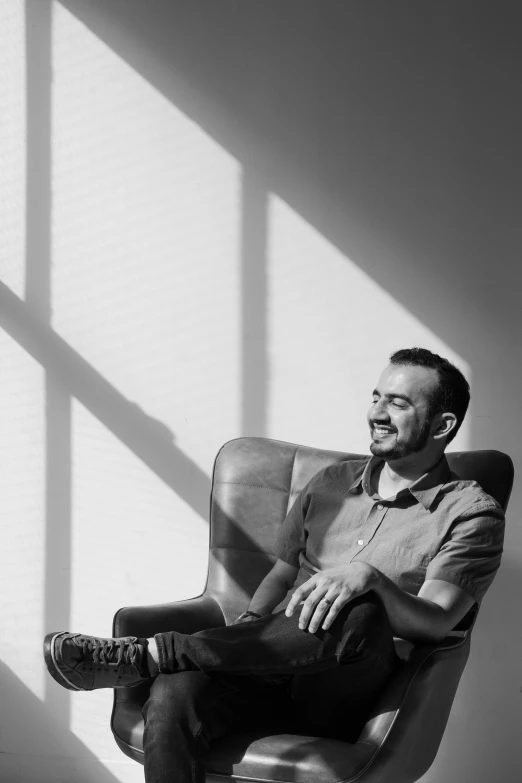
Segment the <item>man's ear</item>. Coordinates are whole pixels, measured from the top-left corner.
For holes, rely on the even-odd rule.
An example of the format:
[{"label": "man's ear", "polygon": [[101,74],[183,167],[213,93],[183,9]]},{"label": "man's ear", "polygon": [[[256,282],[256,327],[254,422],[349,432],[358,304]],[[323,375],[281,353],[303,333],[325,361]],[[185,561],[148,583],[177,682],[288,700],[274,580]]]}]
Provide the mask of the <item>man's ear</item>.
[{"label": "man's ear", "polygon": [[452,413],[449,412],[445,413],[440,413],[435,416],[432,422],[432,434],[434,438],[439,439],[447,436],[454,430],[457,425],[457,417]]}]

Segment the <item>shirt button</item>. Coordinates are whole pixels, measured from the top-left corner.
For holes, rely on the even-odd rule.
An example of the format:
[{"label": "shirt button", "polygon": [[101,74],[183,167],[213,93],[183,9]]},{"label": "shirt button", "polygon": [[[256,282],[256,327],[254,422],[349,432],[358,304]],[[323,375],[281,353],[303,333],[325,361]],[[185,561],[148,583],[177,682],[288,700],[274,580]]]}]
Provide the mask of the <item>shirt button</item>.
[{"label": "shirt button", "polygon": [[362,546],[364,544],[364,540],[363,539],[359,539],[357,542],[359,546]]},{"label": "shirt button", "polygon": [[383,511],[384,506],[382,504],[378,504],[377,507],[377,509],[381,511],[382,509]]}]

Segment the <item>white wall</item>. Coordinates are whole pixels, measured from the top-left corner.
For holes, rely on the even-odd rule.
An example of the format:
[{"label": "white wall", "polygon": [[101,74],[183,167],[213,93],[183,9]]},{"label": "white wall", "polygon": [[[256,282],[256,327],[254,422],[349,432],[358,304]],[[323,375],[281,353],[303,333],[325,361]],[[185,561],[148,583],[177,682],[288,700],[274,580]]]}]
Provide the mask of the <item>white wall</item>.
[{"label": "white wall", "polygon": [[[516,95],[520,59],[514,3],[370,3],[178,2],[163,0],[4,0],[0,5],[0,365],[0,489],[2,505],[2,704],[0,723],[0,780],[15,783],[139,781],[143,772],[117,750],[109,730],[110,692],[68,696],[45,673],[39,645],[45,632],[66,627],[107,635],[118,606],[171,600],[197,594],[203,585],[207,561],[207,500],[213,459],[221,443],[245,433],[341,449],[367,451],[365,413],[375,380],[392,349],[421,343],[457,361],[472,383],[473,408],[454,448],[499,448],[521,465],[518,343],[522,332],[519,300],[520,110]],[[519,738],[522,725],[519,688],[521,571],[520,490],[514,487],[503,568],[483,605],[470,658],[438,758],[423,781],[515,782],[521,762]]]}]

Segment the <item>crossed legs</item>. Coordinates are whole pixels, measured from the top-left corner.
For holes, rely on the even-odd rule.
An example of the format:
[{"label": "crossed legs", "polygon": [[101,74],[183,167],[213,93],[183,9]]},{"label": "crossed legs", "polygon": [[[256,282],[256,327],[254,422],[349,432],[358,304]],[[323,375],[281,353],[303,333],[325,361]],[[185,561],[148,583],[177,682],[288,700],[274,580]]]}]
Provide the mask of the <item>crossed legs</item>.
[{"label": "crossed legs", "polygon": [[255,622],[204,631],[189,635],[172,632],[156,635],[159,672],[144,708],[145,727],[144,742],[146,783],[204,783],[203,755],[211,741],[231,732],[252,729],[271,715],[290,722],[286,730],[292,730],[290,723],[300,716],[301,725],[294,728],[294,733],[312,733],[355,739],[365,716],[397,664],[392,633],[384,608],[372,593],[346,606],[329,630],[311,634],[298,628],[297,618],[287,618],[283,613],[264,617]]}]

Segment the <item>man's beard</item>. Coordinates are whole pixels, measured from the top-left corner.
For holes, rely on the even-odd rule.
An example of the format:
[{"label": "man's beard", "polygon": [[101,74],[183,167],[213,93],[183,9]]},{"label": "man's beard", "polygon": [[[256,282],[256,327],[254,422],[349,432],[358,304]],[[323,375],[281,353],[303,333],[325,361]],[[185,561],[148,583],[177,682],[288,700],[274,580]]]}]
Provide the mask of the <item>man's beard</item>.
[{"label": "man's beard", "polygon": [[372,441],[370,445],[370,451],[375,456],[383,457],[388,460],[393,460],[407,457],[423,450],[429,439],[432,418],[428,416],[422,428],[414,440],[411,442],[400,444],[396,442],[394,446],[390,446]]}]

